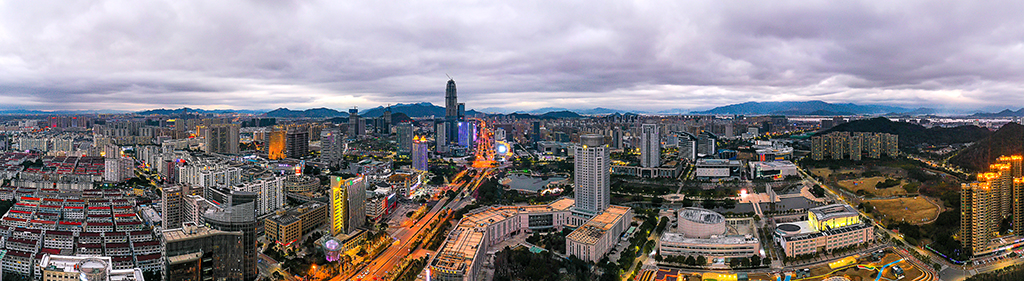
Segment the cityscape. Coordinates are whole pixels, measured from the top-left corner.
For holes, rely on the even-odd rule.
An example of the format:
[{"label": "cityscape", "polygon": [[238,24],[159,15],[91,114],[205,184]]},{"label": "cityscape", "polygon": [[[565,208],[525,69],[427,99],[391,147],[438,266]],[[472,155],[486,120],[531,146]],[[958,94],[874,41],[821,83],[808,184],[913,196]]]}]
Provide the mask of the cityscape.
[{"label": "cityscape", "polygon": [[411,3],[249,1],[214,3],[187,0],[178,2],[0,3],[0,280],[53,281],[487,281],[882,281],[1024,281],[1024,101],[1021,64],[1024,24],[1016,6],[913,3],[787,3],[643,2],[459,3],[428,1]]}]

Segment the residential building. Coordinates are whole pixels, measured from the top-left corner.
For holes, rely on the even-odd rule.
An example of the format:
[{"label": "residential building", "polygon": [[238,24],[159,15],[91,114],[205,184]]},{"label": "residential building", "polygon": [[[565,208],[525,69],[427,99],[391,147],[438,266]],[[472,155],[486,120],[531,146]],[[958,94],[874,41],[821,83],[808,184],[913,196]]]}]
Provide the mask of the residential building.
[{"label": "residential building", "polygon": [[581,217],[590,218],[604,211],[610,204],[610,152],[608,147],[603,143],[604,139],[603,135],[589,134],[580,137],[581,141],[580,145],[574,147],[574,183],[575,203],[574,212],[579,212]]},{"label": "residential building", "polygon": [[172,229],[181,227],[184,220],[183,210],[184,208],[183,195],[185,192],[182,187],[175,185],[161,187],[161,205],[162,223],[164,229]]},{"label": "residential building", "polygon": [[658,167],[661,165],[660,158],[661,143],[659,135],[659,129],[657,124],[643,124],[641,127],[640,166],[646,168]]},{"label": "residential building", "polygon": [[203,130],[202,130],[205,143],[206,152],[214,153],[234,155],[239,153],[239,146],[240,142],[239,137],[239,130],[240,128],[238,124],[212,124]]}]

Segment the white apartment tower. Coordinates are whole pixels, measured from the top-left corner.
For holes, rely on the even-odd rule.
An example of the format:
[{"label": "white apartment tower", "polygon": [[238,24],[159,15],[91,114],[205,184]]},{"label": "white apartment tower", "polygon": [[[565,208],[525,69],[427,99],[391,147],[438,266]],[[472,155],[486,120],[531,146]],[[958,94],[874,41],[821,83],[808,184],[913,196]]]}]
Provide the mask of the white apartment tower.
[{"label": "white apartment tower", "polygon": [[604,143],[604,136],[595,134],[588,134],[580,137],[581,145],[574,147],[575,161],[574,165],[575,171],[574,178],[575,205],[574,212],[580,216],[588,219],[604,211],[610,205],[610,150]]},{"label": "white apartment tower", "polygon": [[641,167],[648,168],[660,166],[660,151],[661,147],[660,144],[659,129],[657,124],[643,124],[641,128],[641,141],[640,150],[641,148],[640,163]]}]

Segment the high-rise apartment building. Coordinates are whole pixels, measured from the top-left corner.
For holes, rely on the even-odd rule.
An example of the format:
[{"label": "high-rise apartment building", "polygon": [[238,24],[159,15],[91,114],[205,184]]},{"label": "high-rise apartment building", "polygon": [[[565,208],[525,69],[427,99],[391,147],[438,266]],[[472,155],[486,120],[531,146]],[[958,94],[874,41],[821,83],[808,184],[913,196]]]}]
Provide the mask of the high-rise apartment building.
[{"label": "high-rise apartment building", "polygon": [[588,134],[580,137],[581,144],[573,148],[575,157],[574,164],[575,171],[574,178],[575,206],[573,212],[584,218],[590,218],[604,211],[610,204],[610,150],[604,143],[604,136],[595,134]]},{"label": "high-rise apartment building", "polygon": [[298,159],[309,154],[309,132],[307,126],[296,126],[288,128],[285,143],[286,151],[286,155],[290,158]]},{"label": "high-rise apartment building", "polygon": [[828,134],[812,137],[811,142],[811,158],[815,160],[834,159],[843,159],[860,160],[864,157],[875,159],[879,158],[883,155],[894,157],[899,154],[898,145],[898,135],[885,133],[859,132],[833,132]]},{"label": "high-rise apartment building", "polygon": [[239,153],[239,124],[210,124],[203,132],[205,143],[206,151],[212,153],[229,154],[233,155]]},{"label": "high-rise apartment building", "polygon": [[641,127],[640,166],[646,168],[660,167],[660,155],[661,145],[658,126],[657,124],[643,124]]},{"label": "high-rise apartment building", "polygon": [[161,187],[161,199],[162,223],[164,229],[171,229],[182,227],[184,206],[183,198],[185,191],[179,186],[173,185]]},{"label": "high-rise apartment building", "polygon": [[321,131],[321,161],[329,165],[339,165],[343,160],[343,154],[345,146],[344,139],[340,129],[335,127],[327,128]]},{"label": "high-rise apartment building", "polygon": [[611,132],[611,148],[616,149],[623,149],[623,132],[621,127],[616,126]]},{"label": "high-rise apartment building", "polygon": [[428,171],[428,143],[424,137],[414,137],[412,145],[412,151],[411,156],[412,164],[412,168],[421,171]]},{"label": "high-rise apartment building", "polygon": [[690,163],[694,163],[697,158],[697,153],[698,149],[697,144],[697,138],[691,134],[686,132],[680,132],[677,146],[680,159],[688,161]]},{"label": "high-rise apartment building", "polygon": [[332,176],[330,186],[330,225],[331,235],[347,234],[352,233],[355,229],[364,226],[366,219],[365,212],[366,183],[364,177],[355,177],[346,179],[338,176]]},{"label": "high-rise apartment building", "polygon": [[448,136],[448,122],[438,122],[435,126],[435,148],[438,153],[448,153],[448,148],[449,142],[447,138]]},{"label": "high-rise apartment building", "polygon": [[1014,172],[1019,168],[1021,156],[1013,156],[1002,156],[997,159],[997,163],[990,165],[991,172],[978,174],[976,181],[962,184],[961,193],[961,228],[959,237],[964,249],[970,250],[973,255],[980,255],[990,252],[999,246],[991,243],[998,235],[1000,224],[1007,217],[1013,217],[1012,227],[1015,234],[1024,232],[1024,219],[1020,219],[1024,212],[1024,178],[1014,176]]}]

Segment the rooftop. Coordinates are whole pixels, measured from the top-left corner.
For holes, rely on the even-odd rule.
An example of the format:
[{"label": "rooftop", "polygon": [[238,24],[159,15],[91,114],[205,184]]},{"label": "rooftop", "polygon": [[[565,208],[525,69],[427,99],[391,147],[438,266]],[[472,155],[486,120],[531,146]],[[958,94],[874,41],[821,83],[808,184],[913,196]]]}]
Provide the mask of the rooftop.
[{"label": "rooftop", "polygon": [[736,236],[732,235],[728,236],[713,236],[710,238],[686,238],[682,233],[667,232],[661,237],[661,241],[665,242],[695,244],[727,244],[731,245],[750,244],[757,244],[760,242],[757,238],[750,236]]},{"label": "rooftop", "polygon": [[811,208],[807,211],[810,213],[813,213],[817,220],[821,221],[839,217],[859,216],[859,213],[852,206],[841,204],[833,204],[829,205]]},{"label": "rooftop", "polygon": [[720,214],[716,212],[709,210],[700,208],[690,207],[685,209],[679,213],[679,217],[687,220],[699,223],[706,224],[716,224],[724,222],[725,218]]},{"label": "rooftop", "polygon": [[618,206],[609,206],[605,211],[585,223],[567,236],[567,239],[571,239],[586,244],[593,244],[604,235],[608,231],[613,227],[615,223],[622,219],[625,214],[630,211],[630,208]]}]

